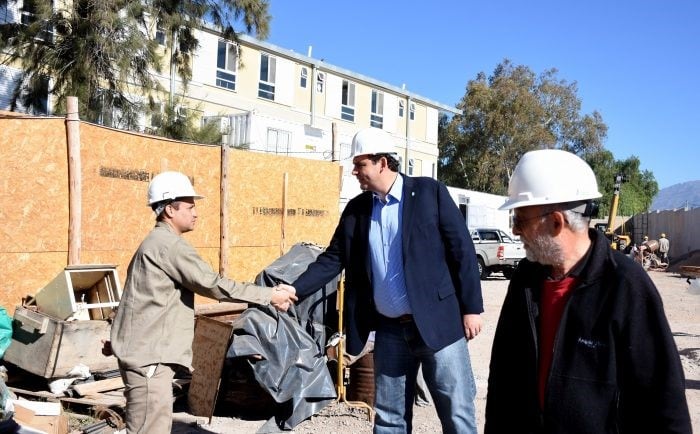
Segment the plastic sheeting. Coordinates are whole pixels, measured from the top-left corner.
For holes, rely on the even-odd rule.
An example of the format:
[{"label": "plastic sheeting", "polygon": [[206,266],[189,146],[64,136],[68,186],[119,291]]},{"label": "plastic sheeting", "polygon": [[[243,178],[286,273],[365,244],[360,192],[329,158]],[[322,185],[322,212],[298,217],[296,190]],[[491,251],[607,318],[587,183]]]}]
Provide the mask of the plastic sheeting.
[{"label": "plastic sheeting", "polygon": [[273,398],[279,405],[274,416],[257,432],[262,433],[278,432],[281,428],[290,430],[331,403],[336,397],[335,388],[326,364],[326,359],[314,340],[293,317],[287,314],[278,314],[272,307],[263,306],[255,308],[249,308],[234,321],[234,337],[227,354],[227,358],[261,355],[263,360],[248,359],[256,380]]},{"label": "plastic sheeting", "polygon": [[[338,278],[296,305],[286,313],[280,314],[270,306],[263,306],[247,309],[233,324],[234,337],[227,354],[227,358],[261,355],[263,360],[248,359],[256,380],[278,404],[273,417],[265,423],[258,433],[267,433],[290,430],[331,403],[336,397],[335,386],[327,367],[324,352],[326,337],[337,329],[336,295]],[[314,244],[299,243],[267,267],[256,277],[256,285],[273,286],[279,283],[292,283],[323,250]]]},{"label": "plastic sheeting", "polygon": [[[338,321],[336,307],[336,296],[338,281],[338,276],[316,292],[295,305],[290,312],[316,341],[320,349],[324,347],[328,336],[337,331]],[[255,283],[262,286],[274,286],[279,283],[291,284],[301,275],[323,250],[323,249],[313,244],[305,243],[297,243],[286,254],[280,257],[264,269],[255,279]]]},{"label": "plastic sheeting", "polygon": [[8,314],[4,307],[0,307],[0,358],[2,358],[5,352],[10,345],[12,340],[13,327],[12,324],[12,318]]}]

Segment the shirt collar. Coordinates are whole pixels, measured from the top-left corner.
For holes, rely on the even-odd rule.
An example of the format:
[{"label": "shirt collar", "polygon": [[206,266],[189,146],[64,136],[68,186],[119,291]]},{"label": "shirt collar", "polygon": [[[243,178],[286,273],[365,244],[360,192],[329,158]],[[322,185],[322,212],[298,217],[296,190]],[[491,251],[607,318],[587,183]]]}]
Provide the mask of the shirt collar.
[{"label": "shirt collar", "polygon": [[[401,202],[403,190],[403,184],[404,184],[402,176],[399,172],[392,186],[387,194],[386,203],[390,202],[392,198],[397,202]],[[373,197],[378,200],[381,200],[379,194],[373,191]]]}]

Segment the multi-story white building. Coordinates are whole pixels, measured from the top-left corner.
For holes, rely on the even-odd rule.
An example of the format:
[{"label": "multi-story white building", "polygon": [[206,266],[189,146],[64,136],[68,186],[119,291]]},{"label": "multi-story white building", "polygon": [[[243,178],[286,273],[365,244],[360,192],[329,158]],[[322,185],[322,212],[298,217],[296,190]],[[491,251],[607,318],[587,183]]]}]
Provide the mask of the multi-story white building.
[{"label": "multi-story white building", "polygon": [[[457,109],[389,84],[311,57],[311,49],[304,55],[243,35],[239,36],[239,45],[225,40],[214,30],[203,30],[195,34],[201,44],[192,62],[192,77],[185,88],[178,77],[165,75],[159,77],[164,89],[170,89],[182,103],[178,110],[194,110],[203,122],[215,122],[220,126],[224,143],[259,151],[307,158],[339,161],[349,176],[350,166],[347,161],[352,137],[357,130],[370,126],[384,129],[394,137],[403,172],[409,175],[437,177],[438,139],[438,118],[440,112],[458,113]],[[7,66],[0,66],[0,109],[8,110],[11,86],[20,71]],[[22,20],[22,0],[8,2],[5,11],[0,10],[0,21]],[[357,193],[357,182],[344,182],[341,202]],[[141,129],[146,132],[159,121],[158,116],[143,115]],[[166,52],[167,41],[159,36]],[[48,100],[47,111],[52,106]],[[107,116],[113,120],[119,116]]]}]

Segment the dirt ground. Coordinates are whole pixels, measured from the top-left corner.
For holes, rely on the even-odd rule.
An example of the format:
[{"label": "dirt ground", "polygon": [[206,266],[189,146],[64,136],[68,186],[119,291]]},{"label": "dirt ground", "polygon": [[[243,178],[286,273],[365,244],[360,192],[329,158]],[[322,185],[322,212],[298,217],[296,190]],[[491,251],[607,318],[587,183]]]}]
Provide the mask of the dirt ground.
[{"label": "dirt ground", "polygon": [[[648,271],[662,295],[665,308],[682,360],[686,376],[686,390],[694,432],[700,433],[700,295],[689,293],[689,285],[684,277],[672,272]],[[471,342],[469,346],[477,389],[476,405],[479,431],[483,432],[484,412],[488,374],[488,366],[493,335],[502,302],[506,292],[508,281],[498,275],[482,282],[485,306],[484,321],[484,329],[478,338]],[[334,403],[326,408],[318,415],[299,424],[293,432],[299,434],[323,433],[342,434],[360,434],[373,432],[366,410],[351,407],[343,403]],[[195,419],[184,413],[178,413],[173,433],[181,434],[212,433],[256,433],[265,421],[248,421],[227,417],[215,416],[210,425],[207,420]],[[421,407],[416,406],[414,414],[414,433],[433,433],[442,431],[433,406]]]}]

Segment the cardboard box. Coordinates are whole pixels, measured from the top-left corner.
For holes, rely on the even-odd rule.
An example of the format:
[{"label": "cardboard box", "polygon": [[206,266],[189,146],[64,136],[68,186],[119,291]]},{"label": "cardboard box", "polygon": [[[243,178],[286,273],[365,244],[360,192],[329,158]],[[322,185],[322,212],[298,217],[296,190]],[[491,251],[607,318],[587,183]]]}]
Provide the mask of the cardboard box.
[{"label": "cardboard box", "polygon": [[68,434],[69,424],[68,416],[62,412],[62,408],[60,403],[39,402],[24,400],[13,400],[14,412],[13,420],[24,429],[23,432],[33,432],[51,434]]}]

